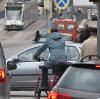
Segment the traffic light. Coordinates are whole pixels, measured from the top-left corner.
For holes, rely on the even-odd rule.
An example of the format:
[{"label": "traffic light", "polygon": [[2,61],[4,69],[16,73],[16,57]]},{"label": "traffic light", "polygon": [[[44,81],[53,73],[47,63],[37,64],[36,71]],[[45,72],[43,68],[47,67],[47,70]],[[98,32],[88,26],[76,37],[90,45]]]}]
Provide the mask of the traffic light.
[{"label": "traffic light", "polygon": [[95,2],[93,3],[97,2],[100,2],[100,0],[89,0],[89,2]]}]

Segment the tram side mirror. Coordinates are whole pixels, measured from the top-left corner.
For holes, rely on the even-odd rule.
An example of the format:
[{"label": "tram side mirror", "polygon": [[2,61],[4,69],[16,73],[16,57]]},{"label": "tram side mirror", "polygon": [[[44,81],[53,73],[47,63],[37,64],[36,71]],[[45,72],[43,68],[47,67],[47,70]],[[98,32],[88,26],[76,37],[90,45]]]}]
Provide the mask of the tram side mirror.
[{"label": "tram side mirror", "polygon": [[17,67],[16,63],[12,61],[8,61],[7,64],[8,71],[9,70],[15,70]]}]

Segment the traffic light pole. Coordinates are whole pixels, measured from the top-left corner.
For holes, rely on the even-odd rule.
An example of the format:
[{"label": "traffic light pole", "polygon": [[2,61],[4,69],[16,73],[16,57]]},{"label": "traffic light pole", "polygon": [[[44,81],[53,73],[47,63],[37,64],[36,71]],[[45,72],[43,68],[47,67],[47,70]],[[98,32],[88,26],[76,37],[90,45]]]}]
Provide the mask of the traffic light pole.
[{"label": "traffic light pole", "polygon": [[97,55],[100,56],[100,1],[98,4],[97,2],[98,12],[98,16],[97,29]]}]

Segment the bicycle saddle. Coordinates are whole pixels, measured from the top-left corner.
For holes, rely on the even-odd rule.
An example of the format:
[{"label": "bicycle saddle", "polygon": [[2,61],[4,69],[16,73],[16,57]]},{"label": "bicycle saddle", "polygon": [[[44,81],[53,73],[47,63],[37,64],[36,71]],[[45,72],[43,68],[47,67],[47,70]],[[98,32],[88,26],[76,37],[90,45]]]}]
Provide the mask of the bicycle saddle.
[{"label": "bicycle saddle", "polygon": [[38,67],[41,69],[52,69],[52,67],[50,66],[42,65]]}]

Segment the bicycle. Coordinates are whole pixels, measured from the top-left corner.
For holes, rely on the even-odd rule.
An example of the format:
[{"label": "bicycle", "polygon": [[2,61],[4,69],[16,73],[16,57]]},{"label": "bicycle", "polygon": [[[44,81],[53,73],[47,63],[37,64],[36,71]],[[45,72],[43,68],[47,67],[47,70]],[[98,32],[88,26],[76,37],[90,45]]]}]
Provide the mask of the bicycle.
[{"label": "bicycle", "polygon": [[[37,85],[36,85],[35,92],[34,92],[34,99],[40,99],[41,96],[41,91],[44,91],[46,93],[47,96],[49,92],[52,88],[55,85],[59,79],[61,75],[58,75],[58,74],[53,73],[51,74],[53,78],[53,79],[50,79],[49,76],[48,76],[49,74],[48,74],[48,70],[53,68],[52,67],[48,67],[46,65],[43,65],[38,67],[42,70],[42,73],[39,75],[39,77],[38,77],[38,82],[37,82]],[[44,61],[47,61],[47,60],[44,60]],[[41,59],[40,60],[41,61]],[[43,60],[43,59],[42,60]],[[52,81],[53,80],[53,81]]]}]

